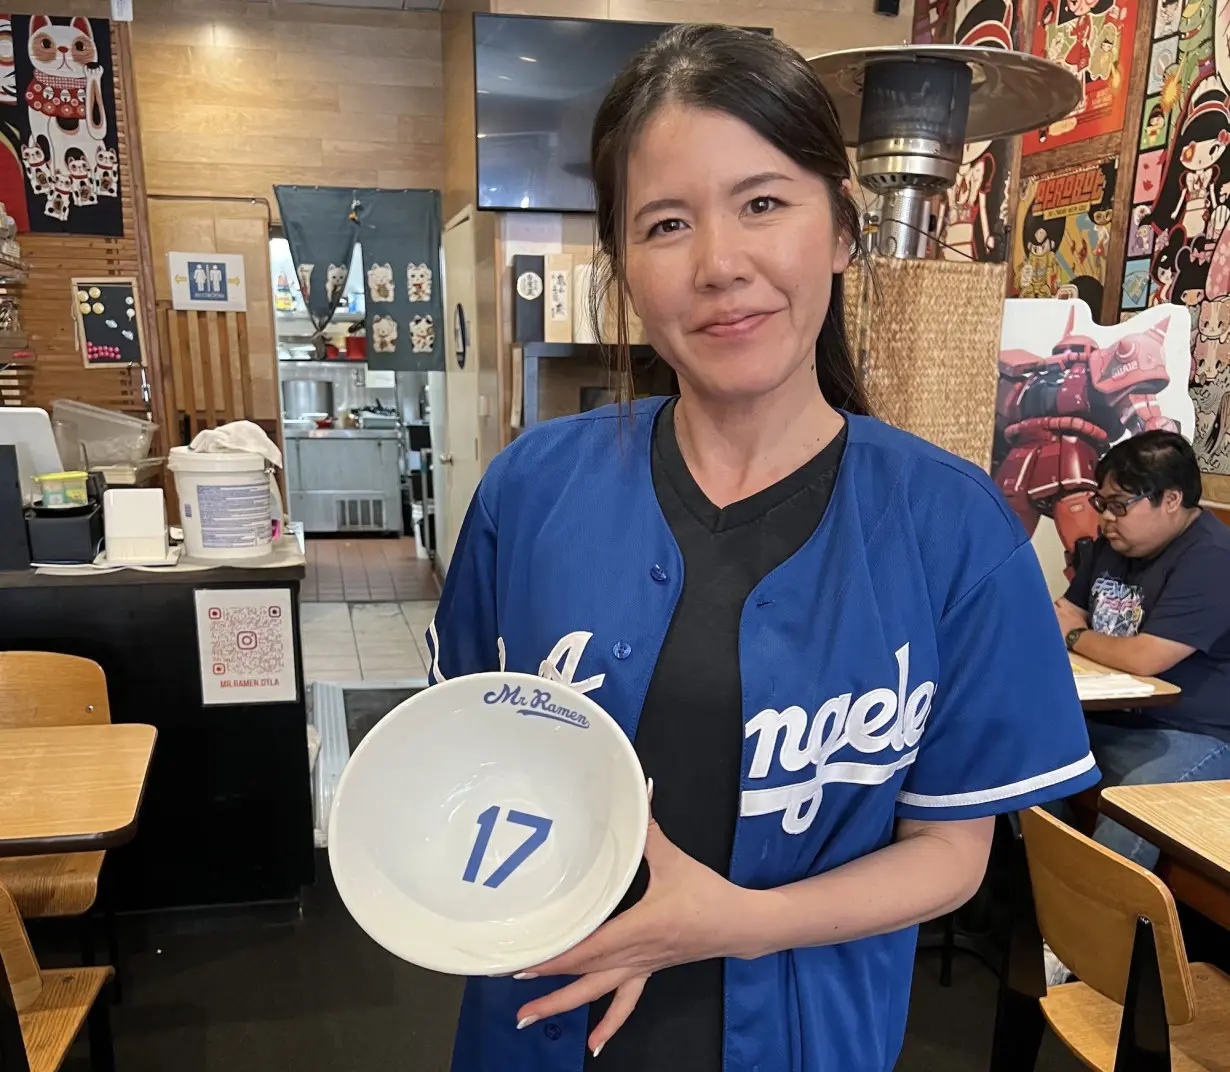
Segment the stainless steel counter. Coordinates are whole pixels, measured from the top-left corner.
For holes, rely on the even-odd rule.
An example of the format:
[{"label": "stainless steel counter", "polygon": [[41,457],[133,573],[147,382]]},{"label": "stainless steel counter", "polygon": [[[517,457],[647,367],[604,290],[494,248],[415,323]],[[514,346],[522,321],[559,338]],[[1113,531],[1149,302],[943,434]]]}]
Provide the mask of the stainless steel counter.
[{"label": "stainless steel counter", "polygon": [[290,429],[285,429],[286,477],[292,520],[303,522],[305,533],[354,532],[402,532],[400,479],[404,432],[400,429]]},{"label": "stainless steel counter", "polygon": [[400,440],[403,434],[402,430],[397,428],[363,429],[341,428],[319,429],[306,429],[286,428],[284,435],[284,439],[318,439],[361,440],[384,439]]}]

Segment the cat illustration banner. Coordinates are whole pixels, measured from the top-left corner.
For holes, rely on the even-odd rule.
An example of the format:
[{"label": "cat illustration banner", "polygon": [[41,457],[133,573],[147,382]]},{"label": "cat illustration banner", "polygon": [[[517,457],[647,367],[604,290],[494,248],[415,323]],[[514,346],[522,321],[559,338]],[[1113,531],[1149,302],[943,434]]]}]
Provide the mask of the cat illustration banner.
[{"label": "cat illustration banner", "polygon": [[103,19],[0,14],[0,140],[7,152],[0,152],[0,198],[17,221],[19,231],[123,236],[124,228],[110,23]]},{"label": "cat illustration banner", "polygon": [[243,256],[235,254],[169,252],[167,256],[173,307],[177,309],[246,312],[246,285]]},{"label": "cat illustration banner", "polygon": [[1105,326],[1094,323],[1089,307],[1081,300],[1011,299],[1006,301],[1002,329],[996,416],[991,475],[1030,534],[1052,589],[1062,588],[1064,574],[1080,544],[1097,538],[1100,519],[1088,500],[1098,490],[1094,472],[1101,457],[1119,440],[1150,429],[1170,429],[1192,439],[1197,419],[1186,388],[1191,359],[1188,312],[1181,306],[1165,304],[1150,308],[1128,322]]}]

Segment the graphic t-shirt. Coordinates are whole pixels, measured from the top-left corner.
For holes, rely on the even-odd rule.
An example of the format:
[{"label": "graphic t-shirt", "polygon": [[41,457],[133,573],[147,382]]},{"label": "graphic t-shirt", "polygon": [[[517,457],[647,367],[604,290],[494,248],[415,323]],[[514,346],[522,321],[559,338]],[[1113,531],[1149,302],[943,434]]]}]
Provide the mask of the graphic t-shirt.
[{"label": "graphic t-shirt", "polygon": [[1103,539],[1099,539],[1074,578],[1065,598],[1088,612],[1093,630],[1116,638],[1147,634],[1195,647],[1194,654],[1157,676],[1182,688],[1182,694],[1175,705],[1150,709],[1137,715],[1140,725],[1163,726],[1230,739],[1230,528],[1204,511],[1186,530],[1154,558],[1132,559],[1117,552]]}]

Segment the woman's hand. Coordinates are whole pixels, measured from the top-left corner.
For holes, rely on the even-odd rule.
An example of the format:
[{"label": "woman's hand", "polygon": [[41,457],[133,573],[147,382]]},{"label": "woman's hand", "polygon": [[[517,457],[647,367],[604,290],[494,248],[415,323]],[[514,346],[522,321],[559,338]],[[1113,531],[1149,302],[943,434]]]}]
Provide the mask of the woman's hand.
[{"label": "woman's hand", "polygon": [[608,1011],[587,1041],[594,1054],[616,1033],[633,1010],[651,973],[679,964],[738,954],[733,931],[744,917],[744,903],[755,894],[736,885],[688,856],[667,839],[651,816],[644,854],[650,873],[648,889],[640,902],[605,924],[571,950],[516,977],[521,979],[555,975],[577,975],[578,980],[524,1006],[517,1012],[519,1028],[574,1009],[615,991]]}]

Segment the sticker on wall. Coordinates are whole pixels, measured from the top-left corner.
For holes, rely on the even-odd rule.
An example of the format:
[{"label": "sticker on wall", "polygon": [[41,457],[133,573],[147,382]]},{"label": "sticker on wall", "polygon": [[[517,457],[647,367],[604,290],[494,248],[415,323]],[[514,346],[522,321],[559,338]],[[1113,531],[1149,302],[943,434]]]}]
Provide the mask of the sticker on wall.
[{"label": "sticker on wall", "polygon": [[541,276],[534,271],[525,271],[517,278],[516,285],[517,292],[521,298],[527,301],[537,300],[543,294],[544,286]]},{"label": "sticker on wall", "polygon": [[[1096,539],[1100,519],[1088,501],[1097,488],[1093,473],[1101,456],[1118,440],[1154,428],[1174,429],[1191,438],[1196,424],[1192,403],[1186,391],[1189,362],[1187,313],[1180,305],[1155,306],[1116,326],[1097,325],[1084,301],[1006,301],[999,364],[1000,375],[991,475],[1032,537],[1041,562],[1056,564],[1060,573],[1081,541]],[[1067,390],[1066,384],[1088,384],[1088,389]],[[1052,588],[1063,581],[1050,570]]]},{"label": "sticker on wall", "polygon": [[409,301],[413,303],[431,302],[432,296],[432,272],[428,264],[408,264],[407,275]]},{"label": "sticker on wall", "polygon": [[1022,182],[1014,240],[1012,284],[1013,295],[1025,298],[1079,298],[1093,309],[1102,308],[1118,160],[1111,158],[1031,177]]},{"label": "sticker on wall", "polygon": [[330,263],[328,267],[326,277],[326,298],[330,305],[336,306],[344,295],[348,272],[346,267]]},{"label": "sticker on wall", "polygon": [[1026,133],[1022,139],[1022,153],[1030,154],[1121,130],[1124,125],[1129,72],[1140,0],[1039,0],[1033,31],[1031,51],[1065,67],[1081,80],[1081,102],[1075,112],[1043,129]]},{"label": "sticker on wall", "polygon": [[246,311],[246,284],[243,255],[237,254],[169,252],[166,257],[171,284],[172,305],[176,309],[191,309],[207,311]]},{"label": "sticker on wall", "polygon": [[395,353],[397,348],[398,328],[396,320],[392,316],[382,315],[373,317],[371,323],[373,350],[377,353]]},{"label": "sticker on wall", "polygon": [[306,305],[310,297],[312,276],[314,268],[314,264],[308,263],[298,265],[297,274],[301,295]]},{"label": "sticker on wall", "polygon": [[410,323],[410,333],[413,353],[430,353],[434,350],[435,338],[433,320],[431,316],[415,316]]},{"label": "sticker on wall", "polygon": [[393,271],[390,263],[383,264],[372,264],[367,271],[368,296],[373,303],[386,303],[395,301],[395,287]]},{"label": "sticker on wall", "polygon": [[274,702],[294,702],[298,697],[296,679],[291,594],[287,588],[199,589],[194,591],[203,705],[209,706]]},{"label": "sticker on wall", "polygon": [[1158,0],[1153,32],[1154,39],[1161,39],[1178,31],[1184,3],[1179,0]]}]

